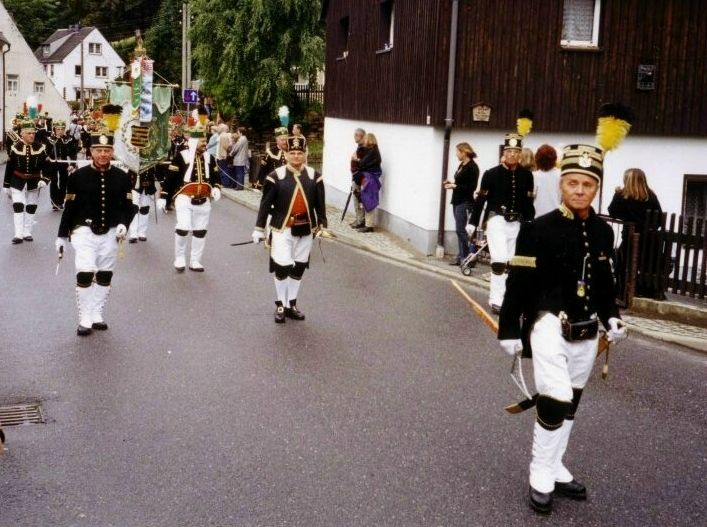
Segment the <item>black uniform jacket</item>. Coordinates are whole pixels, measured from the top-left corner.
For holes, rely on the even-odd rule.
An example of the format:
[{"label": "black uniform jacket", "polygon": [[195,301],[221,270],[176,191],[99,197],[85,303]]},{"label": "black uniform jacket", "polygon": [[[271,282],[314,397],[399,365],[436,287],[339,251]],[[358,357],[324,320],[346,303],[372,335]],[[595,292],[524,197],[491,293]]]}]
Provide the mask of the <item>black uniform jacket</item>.
[{"label": "black uniform jacket", "polygon": [[271,149],[268,144],[266,148],[265,162],[265,166],[263,168],[265,175],[269,174],[281,166],[284,166],[286,163],[285,151],[279,149],[279,147],[275,146]]},{"label": "black uniform jacket", "polygon": [[[576,322],[590,319],[593,314],[597,315],[606,328],[610,317],[620,317],[616,305],[612,258],[614,237],[612,229],[592,211],[587,219],[583,221],[562,205],[560,208],[522,226],[517,240],[515,256],[511,259],[506,291],[499,319],[498,339],[517,339],[529,332],[540,312],[547,311],[557,315],[563,310],[571,321]],[[523,327],[521,331],[521,315],[523,319]]]},{"label": "black uniform jacket", "polygon": [[[190,152],[188,148],[178,152],[170,165],[164,184],[162,185],[161,198],[166,199],[175,197],[186,183],[184,180],[185,175],[189,167],[189,162]],[[202,183],[206,183],[213,187],[220,187],[218,172],[214,157],[210,155],[206,150],[202,154],[194,156],[194,166],[191,173],[189,182]]]},{"label": "black uniform jacket", "polygon": [[[50,135],[46,140],[47,152],[52,161],[59,160],[76,160],[79,148],[78,141],[66,135],[60,138],[54,135]],[[62,164],[60,165],[67,166],[66,164]]]},{"label": "black uniform jacket", "polygon": [[18,190],[22,190],[26,183],[28,191],[36,189],[40,179],[49,182],[49,175],[51,168],[51,164],[45,145],[37,141],[30,145],[28,145],[22,141],[18,141],[12,145],[6,166],[4,182],[4,187],[8,188],[12,187]]},{"label": "black uniform jacket", "polygon": [[514,170],[509,169],[504,165],[499,165],[486,171],[483,175],[478,195],[476,199],[470,224],[479,226],[482,212],[485,203],[487,203],[487,214],[491,212],[496,214],[513,213],[520,213],[524,222],[534,219],[535,211],[533,203],[534,197],[534,182],[532,173],[518,164]]},{"label": "black uniform jacket", "polygon": [[141,194],[154,195],[156,192],[156,183],[155,185],[156,178],[157,166],[153,166],[137,175],[137,173],[130,171],[129,174],[131,178],[132,186],[133,190]]},{"label": "black uniform jacket", "polygon": [[59,227],[58,237],[69,237],[75,227],[88,225],[95,234],[106,234],[109,228],[114,227],[120,224],[128,226],[134,217],[130,177],[124,171],[112,166],[105,170],[99,170],[92,164],[74,171],[68,178],[65,205]]},{"label": "black uniform jacket", "polygon": [[266,225],[268,215],[272,215],[271,226],[275,231],[281,232],[285,227],[295,201],[296,191],[300,187],[307,203],[309,221],[312,228],[319,226],[326,228],[327,224],[325,201],[325,191],[323,177],[311,167],[304,167],[299,175],[295,175],[295,171],[288,165],[270,173],[265,180],[262,197],[256,222],[256,229],[263,231]]}]

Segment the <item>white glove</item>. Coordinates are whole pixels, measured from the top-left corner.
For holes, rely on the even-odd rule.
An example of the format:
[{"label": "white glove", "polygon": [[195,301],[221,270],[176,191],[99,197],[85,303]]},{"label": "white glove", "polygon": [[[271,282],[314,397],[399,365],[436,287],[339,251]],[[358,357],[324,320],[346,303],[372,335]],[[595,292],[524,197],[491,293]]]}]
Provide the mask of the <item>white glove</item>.
[{"label": "white glove", "polygon": [[157,206],[159,210],[160,210],[164,213],[166,213],[166,208],[167,206],[166,199],[161,198],[157,200]]},{"label": "white glove", "polygon": [[510,356],[513,357],[517,354],[522,351],[523,345],[521,339],[506,339],[498,341],[503,351]]},{"label": "white glove", "polygon": [[119,240],[124,240],[126,237],[127,233],[127,229],[125,225],[121,224],[119,224],[116,228],[116,238]]},{"label": "white glove", "polygon": [[621,319],[615,317],[609,318],[609,329],[607,333],[607,336],[610,342],[618,343],[620,341],[627,338],[627,329],[624,323]]},{"label": "white glove", "polygon": [[465,227],[465,230],[467,234],[469,237],[473,236],[476,230],[476,226],[469,224],[468,223]]},{"label": "white glove", "polygon": [[219,188],[215,187],[214,187],[211,192],[211,197],[212,197],[214,201],[218,201],[221,197],[221,191]]},{"label": "white glove", "polygon": [[265,240],[265,235],[264,231],[254,230],[252,234],[252,239],[255,244],[259,244],[261,241]]},{"label": "white glove", "polygon": [[58,237],[55,242],[55,246],[57,253],[57,255],[61,258],[65,252],[67,243],[67,239],[66,238]]},{"label": "white glove", "polygon": [[44,188],[48,185],[47,184],[44,180],[40,180],[38,183],[37,188],[40,189]]}]

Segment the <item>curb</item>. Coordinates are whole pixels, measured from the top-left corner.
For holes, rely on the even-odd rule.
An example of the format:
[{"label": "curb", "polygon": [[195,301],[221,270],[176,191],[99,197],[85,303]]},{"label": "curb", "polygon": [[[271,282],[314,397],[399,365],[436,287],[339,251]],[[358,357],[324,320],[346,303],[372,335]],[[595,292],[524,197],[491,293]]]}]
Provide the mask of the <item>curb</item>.
[{"label": "curb", "polygon": [[[353,237],[346,234],[336,233],[336,238],[332,239],[341,243],[386,259],[416,270],[422,270],[440,276],[451,279],[485,290],[489,290],[489,283],[478,278],[465,276],[458,272],[441,269],[435,266],[413,259],[402,258],[384,253],[373,248]],[[707,342],[700,339],[655,331],[644,328],[638,325],[628,324],[630,330],[647,337],[664,342],[675,344],[694,350],[707,353]],[[258,207],[246,201],[239,199],[237,195],[229,192],[223,192],[223,195],[232,201],[251,210],[257,211]],[[684,307],[693,311],[702,311],[697,308]],[[673,302],[668,304],[675,305]]]}]

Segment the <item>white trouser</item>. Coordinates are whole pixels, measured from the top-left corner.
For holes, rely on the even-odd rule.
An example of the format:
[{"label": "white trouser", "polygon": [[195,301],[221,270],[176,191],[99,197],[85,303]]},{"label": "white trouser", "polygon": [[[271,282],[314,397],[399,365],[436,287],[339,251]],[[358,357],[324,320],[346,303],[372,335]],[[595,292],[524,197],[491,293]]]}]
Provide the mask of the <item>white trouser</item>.
[{"label": "white trouser", "polygon": [[[311,235],[300,237],[293,236],[289,227],[280,232],[272,231],[271,250],[271,257],[276,264],[283,267],[295,266],[296,261],[303,264],[309,262],[309,257],[313,243],[313,236]],[[301,275],[297,278],[289,277],[284,280],[279,280],[276,274],[275,279],[275,284],[277,300],[287,307],[291,306],[297,298],[301,283]]]},{"label": "white trouser", "polygon": [[[190,198],[185,195],[180,195],[175,198],[175,208],[177,219],[175,229],[182,231],[206,231],[208,226],[211,208],[211,204],[209,200],[202,204],[198,205],[193,205]],[[190,261],[190,266],[198,266],[202,257],[205,245],[205,237],[199,238],[192,236],[192,243]],[[175,234],[175,267],[184,267],[187,237]]]},{"label": "white trouser", "polygon": [[286,228],[281,232],[272,231],[271,250],[271,257],[276,264],[285,267],[291,266],[298,262],[305,263],[309,261],[309,257],[313,243],[313,236],[310,235],[301,237],[296,237],[292,235],[290,228]]},{"label": "white trouser", "polygon": [[[520,229],[520,222],[507,222],[502,215],[496,215],[487,221],[486,237],[492,265],[497,263],[506,265],[515,253],[516,240]],[[507,271],[500,275],[492,272],[490,284],[489,304],[498,306],[502,305],[505,294]]]},{"label": "white trouser", "polygon": [[[530,334],[530,341],[533,352],[534,379],[538,393],[566,403],[572,402],[574,389],[583,389],[589,379],[597,352],[598,338],[583,341],[569,342],[562,337],[560,319],[552,313],[545,312],[539,314]],[[573,421],[565,420],[560,428],[553,430],[547,430],[535,422],[530,470],[530,485],[538,491],[547,493],[552,492],[556,481],[568,482],[572,480],[572,475],[561,462],[568,443]]]},{"label": "white trouser", "polygon": [[117,257],[118,245],[115,234],[115,228],[111,228],[106,234],[100,235],[94,234],[88,226],[82,226],[75,229],[71,235],[71,243],[75,253],[75,266],[77,272],[84,272],[111,271],[114,269]]},{"label": "white trouser", "polygon": [[[115,236],[115,228],[111,228],[106,234],[100,235],[94,234],[88,226],[82,226],[75,229],[71,235],[71,243],[75,253],[75,266],[77,272],[88,272],[95,273],[99,271],[113,271],[117,259],[118,243]],[[77,287],[77,299],[79,311],[79,324],[84,327],[89,328],[96,322],[103,322],[102,314],[110,291],[110,286],[100,286],[94,283],[89,287]]]},{"label": "white trouser", "polygon": [[26,185],[21,191],[11,187],[11,197],[13,203],[21,203],[25,209],[24,212],[13,214],[15,237],[20,238],[32,235],[32,228],[35,222],[34,220],[35,214],[26,212],[27,205],[37,205],[39,198],[39,189],[26,190]]},{"label": "white trouser", "polygon": [[141,214],[139,209],[145,207],[149,207],[152,202],[151,197],[147,194],[138,192],[133,190],[132,195],[132,199],[133,205],[137,207],[138,209],[129,227],[129,238],[146,237],[147,230],[149,223],[149,210],[147,214]]}]

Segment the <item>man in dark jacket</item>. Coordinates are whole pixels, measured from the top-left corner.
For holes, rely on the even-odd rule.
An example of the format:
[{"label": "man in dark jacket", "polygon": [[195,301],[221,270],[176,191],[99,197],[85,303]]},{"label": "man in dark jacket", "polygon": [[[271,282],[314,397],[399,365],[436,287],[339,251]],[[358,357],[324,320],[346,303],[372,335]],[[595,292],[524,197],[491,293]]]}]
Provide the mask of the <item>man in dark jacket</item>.
[{"label": "man in dark jacket", "polygon": [[608,331],[609,339],[615,341],[624,338],[626,333],[615,302],[615,291],[612,271],[613,231],[592,209],[591,204],[598,191],[603,172],[603,151],[587,144],[565,146],[561,171],[562,206],[558,209],[522,226],[518,237],[515,255],[511,259],[507,288],[500,315],[498,336],[502,349],[512,357],[524,350],[526,356],[532,351],[537,399],[537,420],[535,424],[530,469],[530,505],[541,514],[551,512],[553,492],[573,499],[586,500],[587,489],[576,480],[562,462],[582,392],[588,380],[597,353],[599,321]]},{"label": "man in dark jacket", "polygon": [[113,136],[107,132],[98,132],[91,135],[91,151],[92,163],[77,170],[69,176],[64,208],[58,231],[56,246],[59,257],[63,256],[69,239],[76,254],[75,260],[77,285],[76,289],[79,315],[78,336],[90,335],[93,330],[106,330],[108,326],[103,319],[103,313],[110,291],[113,272],[116,262],[119,242],[124,240],[134,213],[132,203],[131,181],[127,173],[111,165],[113,150]]},{"label": "man in dark jacket", "polygon": [[314,236],[327,225],[323,177],[313,169],[305,165],[306,139],[291,136],[288,140],[287,165],[277,169],[266,177],[255,228],[252,236],[255,243],[262,241],[266,238],[265,230],[268,216],[271,216],[270,270],[275,276],[276,300],[275,323],[284,323],[288,317],[294,320],[304,320],[305,316],[297,307],[297,298],[303,274],[309,263],[309,258]]},{"label": "man in dark jacket", "polygon": [[508,261],[514,254],[516,239],[522,223],[530,221],[534,218],[534,185],[532,173],[519,165],[519,157],[522,147],[522,136],[512,133],[505,136],[504,147],[504,159],[503,163],[485,172],[482,178],[479,192],[474,204],[472,218],[466,232],[471,236],[481,223],[482,210],[486,204],[488,217],[486,233],[491,260],[491,278],[489,298],[489,304],[494,312],[498,313],[504,297],[507,272],[506,266]]},{"label": "man in dark jacket", "polygon": [[52,122],[53,128],[53,133],[47,137],[46,143],[49,156],[53,162],[51,170],[50,197],[53,210],[58,210],[63,209],[64,200],[66,192],[67,179],[69,173],[76,169],[76,163],[68,163],[68,161],[76,161],[79,148],[78,141],[65,133],[66,127],[65,121],[61,120],[57,120]]}]

